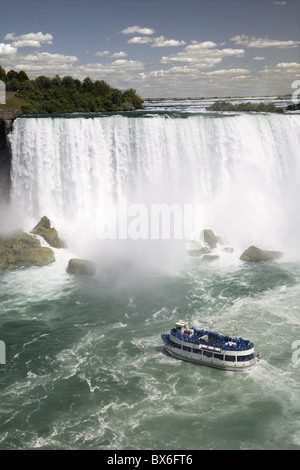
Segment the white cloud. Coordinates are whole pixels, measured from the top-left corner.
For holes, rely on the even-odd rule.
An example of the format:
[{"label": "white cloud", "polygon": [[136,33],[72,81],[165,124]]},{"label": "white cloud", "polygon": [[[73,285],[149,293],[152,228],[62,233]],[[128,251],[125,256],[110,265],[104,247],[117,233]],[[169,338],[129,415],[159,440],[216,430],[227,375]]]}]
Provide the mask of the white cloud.
[{"label": "white cloud", "polygon": [[57,64],[62,63],[73,63],[78,61],[79,59],[78,58],[74,56],[70,56],[56,53],[57,54],[54,54],[46,52],[40,52],[42,53],[30,54],[26,55],[22,57],[22,61],[29,63],[43,63],[41,64],[48,63],[48,62]]},{"label": "white cloud", "polygon": [[275,5],[279,5],[282,6],[286,5],[286,1],[273,1],[274,6]]},{"label": "white cloud", "polygon": [[190,45],[189,45],[184,49],[187,51],[194,51],[198,50],[207,49],[213,48],[217,46],[217,44],[211,41],[198,42],[198,41],[193,40]]},{"label": "white cloud", "polygon": [[106,80],[110,86],[116,87],[120,89],[135,87],[141,82],[145,64],[143,62],[131,60],[119,59],[109,63],[86,64],[74,67],[71,75],[82,80],[88,76],[93,80]]},{"label": "white cloud", "polygon": [[267,37],[263,38],[259,38],[251,37],[244,35],[237,35],[229,39],[235,43],[235,44],[244,46],[252,48],[265,48],[274,47],[283,49],[284,48],[292,48],[299,47],[300,41],[296,41],[290,40],[286,41],[282,40],[271,40]]},{"label": "white cloud", "polygon": [[186,42],[172,39],[167,39],[163,37],[165,36],[161,36],[159,37],[153,38],[153,43],[152,41],[151,47],[176,47],[181,46],[186,44]]},{"label": "white cloud", "polygon": [[17,36],[16,37],[15,33],[10,33],[6,34],[5,38],[3,39],[13,41],[12,44],[15,47],[21,48],[24,47],[41,47],[41,44],[52,44],[53,40],[53,36],[52,35],[48,33],[44,34],[41,32],[37,32],[39,33],[29,33]]},{"label": "white cloud", "polygon": [[45,52],[40,52],[42,53],[29,54],[22,56],[17,56],[14,60],[10,62],[10,68],[17,70],[25,70],[29,76],[35,76],[47,74],[48,75],[54,75],[58,74],[65,75],[71,75],[74,70],[73,64],[80,60],[74,56],[69,56],[61,54],[53,54]]},{"label": "white cloud", "polygon": [[168,39],[163,36],[156,37],[142,36],[136,36],[127,41],[128,44],[150,44],[150,47],[154,48],[157,47],[176,47],[181,46],[187,44],[185,43],[187,42],[173,39]]},{"label": "white cloud", "polygon": [[106,50],[104,51],[99,51],[94,54],[95,57],[109,57],[113,58],[120,57],[124,57],[128,55],[124,52],[123,51],[112,53]]},{"label": "white cloud", "polygon": [[41,46],[41,45],[38,41],[28,40],[17,40],[19,41],[15,41],[12,43],[14,47],[20,48],[25,47],[40,48]]},{"label": "white cloud", "polygon": [[168,56],[163,56],[160,62],[163,64],[180,63],[185,63],[192,64],[200,68],[211,68],[215,66],[221,62],[224,57],[243,57],[245,51],[242,49],[225,48],[223,49],[217,48],[217,44],[211,41],[207,41],[203,42],[192,41],[192,43],[176,54]]},{"label": "white cloud", "polygon": [[128,44],[144,44],[151,43],[153,40],[154,39],[146,36],[136,36],[127,41]]},{"label": "white cloud", "polygon": [[138,61],[130,60],[121,59],[113,61],[110,65],[113,67],[122,67],[123,69],[126,68],[131,68],[137,70],[143,68],[144,68],[144,64],[142,62]]},{"label": "white cloud", "polygon": [[106,57],[104,56],[108,57],[110,56],[110,52],[106,50],[104,51],[99,51],[94,54],[94,56],[99,57]]},{"label": "white cloud", "polygon": [[12,46],[13,45],[9,44],[0,43],[0,56],[6,56],[15,55],[17,52],[17,48]]},{"label": "white cloud", "polygon": [[131,26],[126,28],[121,31],[122,34],[136,34],[150,35],[154,34],[155,30],[152,28],[142,27],[135,25],[136,26]]},{"label": "white cloud", "polygon": [[246,69],[242,69],[236,68],[238,69],[227,69],[217,70],[209,72],[206,73],[207,76],[226,76],[239,75],[243,74],[243,76],[251,74],[250,70]]},{"label": "white cloud", "polygon": [[120,52],[112,53],[111,57],[113,58],[116,57],[126,57],[127,55],[125,52],[121,51]]},{"label": "white cloud", "polygon": [[[245,56],[244,46],[255,48],[272,47],[283,48],[296,47],[300,42],[292,41],[271,40],[267,38],[258,38],[241,35],[230,38],[235,44],[231,47],[226,47],[226,42],[218,43],[211,41],[192,41],[187,45],[184,41],[166,38],[162,35],[154,37],[155,29],[133,26],[123,29],[122,34],[132,34],[131,38],[123,38],[123,43],[147,45],[152,48],[169,47],[180,47],[161,57],[160,63],[146,62],[126,59],[127,55],[121,48],[115,52],[104,50],[95,52],[94,57],[98,57],[98,63],[85,63],[75,56],[36,51],[29,54],[18,52],[19,47],[40,47],[46,44],[52,44],[52,34],[32,33],[17,36],[14,32],[7,34],[4,39],[11,44],[0,44],[0,54],[2,54],[2,64],[6,69],[25,70],[31,78],[41,75],[54,76],[58,73],[61,77],[70,75],[81,80],[88,76],[93,80],[104,79],[112,86],[122,89],[134,87],[141,96],[219,96],[255,94],[279,94],[287,92],[287,88],[300,71],[300,64],[293,62],[280,62],[273,66],[268,65],[267,56],[258,55],[252,58],[259,65],[260,71],[252,74],[245,63],[241,64],[236,60],[226,70],[226,58],[241,58]],[[253,62],[249,56],[248,67]]]}]

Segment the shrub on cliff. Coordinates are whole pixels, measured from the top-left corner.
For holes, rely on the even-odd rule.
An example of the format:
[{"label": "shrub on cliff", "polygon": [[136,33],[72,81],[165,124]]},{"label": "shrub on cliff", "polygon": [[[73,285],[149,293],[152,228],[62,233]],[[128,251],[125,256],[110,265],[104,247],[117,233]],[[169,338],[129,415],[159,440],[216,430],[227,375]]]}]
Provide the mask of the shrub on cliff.
[{"label": "shrub on cliff", "polygon": [[228,101],[219,100],[214,103],[205,109],[212,111],[233,111],[240,112],[238,111],[247,112],[252,112],[285,113],[283,108],[276,107],[274,103],[257,103],[245,102],[234,104]]}]

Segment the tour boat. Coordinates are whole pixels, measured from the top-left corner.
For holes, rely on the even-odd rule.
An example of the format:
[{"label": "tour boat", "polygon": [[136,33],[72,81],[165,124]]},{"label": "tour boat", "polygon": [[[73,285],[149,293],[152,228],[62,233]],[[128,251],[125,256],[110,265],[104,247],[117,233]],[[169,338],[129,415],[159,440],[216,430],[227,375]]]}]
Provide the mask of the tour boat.
[{"label": "tour boat", "polygon": [[175,325],[175,327],[170,330],[170,334],[161,334],[166,351],[177,358],[196,363],[229,371],[239,371],[248,370],[257,363],[258,358],[254,352],[254,344],[248,340],[221,335],[215,332],[197,329],[190,327],[188,322],[180,320]]}]

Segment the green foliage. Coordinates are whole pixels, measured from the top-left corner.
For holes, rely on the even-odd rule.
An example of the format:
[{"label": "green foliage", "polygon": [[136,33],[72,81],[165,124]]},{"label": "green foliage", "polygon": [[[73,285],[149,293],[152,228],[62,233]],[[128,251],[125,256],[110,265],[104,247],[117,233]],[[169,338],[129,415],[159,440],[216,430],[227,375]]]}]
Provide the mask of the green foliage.
[{"label": "green foliage", "polygon": [[12,70],[6,73],[4,69],[0,66],[0,79],[6,83],[6,91],[17,92],[16,96],[21,102],[26,103],[21,106],[21,109],[24,114],[42,114],[63,113],[86,112],[119,111],[123,111],[139,109],[143,108],[143,101],[132,88],[123,92],[119,89],[110,87],[104,80],[97,80],[94,82],[88,77],[81,81],[70,76],[66,76],[61,78],[57,75],[53,78],[41,76],[31,80],[23,70],[19,72]]},{"label": "green foliage", "polygon": [[295,103],[287,106],[287,110],[292,111],[300,110],[300,102],[296,104],[297,103]]},{"label": "green foliage", "polygon": [[0,80],[4,81],[6,86],[6,91],[10,91],[14,92],[22,88],[29,79],[26,73],[22,70],[19,72],[12,70],[6,73],[4,69],[0,65]]},{"label": "green foliage", "polygon": [[214,103],[210,106],[205,109],[212,111],[230,111],[257,112],[280,113],[285,113],[283,108],[276,107],[274,103],[259,103],[257,104],[249,102],[236,104],[235,105],[228,101],[219,100]]}]

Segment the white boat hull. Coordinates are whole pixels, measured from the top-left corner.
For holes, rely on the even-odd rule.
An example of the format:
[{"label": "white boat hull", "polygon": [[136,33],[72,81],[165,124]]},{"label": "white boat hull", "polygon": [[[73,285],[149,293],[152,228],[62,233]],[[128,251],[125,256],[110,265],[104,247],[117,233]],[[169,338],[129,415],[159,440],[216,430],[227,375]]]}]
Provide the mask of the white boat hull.
[{"label": "white boat hull", "polygon": [[245,362],[229,362],[220,360],[213,357],[209,358],[205,356],[201,355],[201,357],[197,354],[178,349],[171,346],[165,343],[164,346],[166,351],[173,356],[179,359],[191,362],[210,367],[216,368],[227,371],[235,371],[242,372],[248,370],[256,364],[257,360],[256,358],[250,360]]}]

